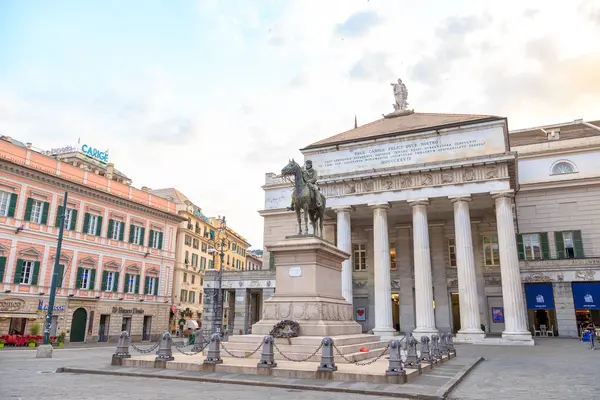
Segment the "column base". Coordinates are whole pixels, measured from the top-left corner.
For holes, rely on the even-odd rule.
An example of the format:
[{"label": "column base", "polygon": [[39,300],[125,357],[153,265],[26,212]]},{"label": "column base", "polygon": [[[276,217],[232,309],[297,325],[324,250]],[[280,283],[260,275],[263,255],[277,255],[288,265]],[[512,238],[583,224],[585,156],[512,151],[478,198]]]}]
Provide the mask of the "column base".
[{"label": "column base", "polygon": [[385,341],[386,340],[392,340],[397,336],[399,335],[399,332],[398,332],[392,328],[373,328],[372,331],[375,336],[379,336],[381,340]]},{"label": "column base", "polygon": [[502,340],[503,344],[512,345],[535,345],[535,343],[530,332],[527,331],[523,332],[506,332],[506,331],[502,333]]},{"label": "column base", "polygon": [[454,339],[454,343],[475,343],[479,342],[484,341],[485,337],[485,333],[479,329],[472,329],[470,330],[462,330],[457,333]]},{"label": "column base", "polygon": [[412,334],[414,338],[420,341],[421,337],[424,336],[428,336],[430,337],[435,334],[435,335],[439,335],[439,331],[435,328],[418,328],[414,330],[413,329]]}]

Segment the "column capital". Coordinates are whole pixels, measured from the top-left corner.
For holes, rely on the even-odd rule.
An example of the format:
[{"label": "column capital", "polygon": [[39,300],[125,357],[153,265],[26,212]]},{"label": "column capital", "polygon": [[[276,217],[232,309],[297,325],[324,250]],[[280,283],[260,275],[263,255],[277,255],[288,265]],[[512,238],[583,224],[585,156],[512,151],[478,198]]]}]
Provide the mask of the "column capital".
[{"label": "column capital", "polygon": [[421,198],[423,199],[408,200],[407,203],[411,206],[428,206],[430,203],[428,198]]},{"label": "column capital", "polygon": [[450,196],[448,197],[451,202],[451,203],[460,202],[471,202],[472,200],[471,195],[461,195],[459,196]]},{"label": "column capital", "polygon": [[499,191],[491,192],[490,193],[493,199],[506,198],[513,198],[514,196],[514,190],[510,189],[510,190]]},{"label": "column capital", "polygon": [[368,203],[368,206],[375,210],[376,209],[389,209],[391,206],[389,202],[377,202],[373,203]]},{"label": "column capital", "polygon": [[336,214],[340,212],[348,212],[355,211],[355,208],[352,206],[336,206],[331,208]]}]

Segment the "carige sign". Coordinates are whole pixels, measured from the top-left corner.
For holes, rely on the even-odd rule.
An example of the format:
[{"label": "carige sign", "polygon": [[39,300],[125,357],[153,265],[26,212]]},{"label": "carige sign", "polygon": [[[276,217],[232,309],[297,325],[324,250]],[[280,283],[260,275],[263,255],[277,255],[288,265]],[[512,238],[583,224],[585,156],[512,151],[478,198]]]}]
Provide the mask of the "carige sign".
[{"label": "carige sign", "polygon": [[81,151],[85,154],[93,158],[106,163],[108,162],[108,153],[106,152],[101,151],[86,144],[82,144]]}]

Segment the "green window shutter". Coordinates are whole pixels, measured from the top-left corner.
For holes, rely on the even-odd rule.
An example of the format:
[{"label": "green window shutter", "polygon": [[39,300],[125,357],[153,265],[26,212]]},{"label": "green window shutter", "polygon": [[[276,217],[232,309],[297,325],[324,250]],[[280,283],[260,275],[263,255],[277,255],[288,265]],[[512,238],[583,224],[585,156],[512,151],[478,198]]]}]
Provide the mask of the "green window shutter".
[{"label": "green window shutter", "polygon": [[94,269],[90,269],[90,278],[89,290],[94,290],[95,286],[95,278],[96,270]]},{"label": "green window shutter", "polygon": [[158,295],[159,280],[158,276],[155,280],[155,285],[153,287],[153,295]]},{"label": "green window shutter", "polygon": [[32,198],[28,198],[26,203],[26,207],[24,219],[26,221],[30,221],[31,217],[31,214],[33,203],[34,200]]},{"label": "green window shutter", "polygon": [[148,292],[149,280],[150,278],[149,277],[145,277],[144,294],[149,294]]},{"label": "green window shutter", "polygon": [[579,230],[575,230],[577,231],[573,231],[574,249],[575,254],[575,258],[584,258],[584,252],[582,238],[581,231]]},{"label": "green window shutter", "polygon": [[38,281],[40,267],[40,263],[39,261],[35,261],[34,264],[33,273],[31,283],[32,287],[33,286],[37,285]]},{"label": "green window shutter", "polygon": [[90,219],[90,215],[89,213],[85,213],[84,222],[83,230],[82,233],[87,234],[88,232]]},{"label": "green window shutter", "polygon": [[158,249],[162,250],[163,248],[163,232],[159,232],[158,239]]},{"label": "green window shutter", "polygon": [[0,283],[3,282],[4,275],[6,263],[6,257],[0,257]]},{"label": "green window shutter", "polygon": [[83,268],[81,267],[79,267],[77,273],[75,289],[81,289],[82,284],[82,280]]},{"label": "green window shutter", "polygon": [[41,223],[42,225],[46,225],[47,224],[49,209],[49,203],[47,202],[43,202],[42,207],[42,214]]},{"label": "green window shutter", "polygon": [[140,243],[138,243],[142,246],[144,246],[145,240],[145,229],[143,226],[141,229],[141,234]]},{"label": "green window shutter", "polygon": [[132,224],[130,225],[129,238],[129,243],[133,243],[134,241],[134,225]]},{"label": "green window shutter", "polygon": [[111,219],[109,219],[108,226],[107,237],[108,239],[112,239],[114,228],[114,221]]},{"label": "green window shutter", "polygon": [[7,216],[10,218],[14,218],[17,204],[18,195],[13,193],[11,196],[8,211]]},{"label": "green window shutter", "polygon": [[113,277],[114,275],[114,279],[113,290],[115,292],[119,292],[119,272],[114,272]]},{"label": "green window shutter", "polygon": [[57,274],[56,287],[58,288],[62,288],[64,275],[65,265],[61,264],[58,265]]},{"label": "green window shutter", "polygon": [[102,225],[103,219],[101,216],[98,216],[98,221],[96,229],[96,233],[95,234],[96,236],[100,236],[101,234]]},{"label": "green window shutter", "polygon": [[77,230],[76,229],[77,219],[78,211],[74,209],[72,211],[71,225],[69,229],[73,231]]},{"label": "green window shutter", "polygon": [[519,260],[524,260],[525,258],[525,253],[522,235],[518,233],[516,238],[517,244],[518,256]]},{"label": "green window shutter", "polygon": [[124,292],[127,293],[129,292],[130,282],[130,274],[125,274],[124,288]]},{"label": "green window shutter", "polygon": [[122,241],[124,240],[124,232],[125,224],[123,221],[120,225],[120,229],[119,240]]},{"label": "green window shutter", "polygon": [[22,270],[24,261],[22,259],[18,259],[17,261],[15,273],[13,281],[15,284],[19,284],[21,279]]},{"label": "green window shutter", "polygon": [[154,230],[151,229],[150,231],[149,240],[149,247],[153,247],[154,243],[154,242],[153,238],[154,240],[153,233],[154,235]]},{"label": "green window shutter", "polygon": [[555,241],[557,254],[557,258],[560,259],[564,259],[565,257],[565,252],[564,241],[562,231],[557,231],[559,232],[554,232],[555,237]]},{"label": "green window shutter", "polygon": [[57,211],[56,217],[55,220],[55,227],[59,227],[60,222],[60,218],[63,213],[63,206],[58,206]]},{"label": "green window shutter", "polygon": [[139,283],[141,276],[138,274],[133,276],[135,276],[135,279],[133,293],[136,293],[136,295],[139,291]]},{"label": "green window shutter", "polygon": [[550,252],[548,239],[548,235],[546,232],[542,232],[541,234],[540,232],[540,240],[541,244],[542,258],[545,259],[550,259]]},{"label": "green window shutter", "polygon": [[105,291],[107,282],[108,272],[109,271],[103,271],[102,276],[102,282],[100,290],[103,291]]}]

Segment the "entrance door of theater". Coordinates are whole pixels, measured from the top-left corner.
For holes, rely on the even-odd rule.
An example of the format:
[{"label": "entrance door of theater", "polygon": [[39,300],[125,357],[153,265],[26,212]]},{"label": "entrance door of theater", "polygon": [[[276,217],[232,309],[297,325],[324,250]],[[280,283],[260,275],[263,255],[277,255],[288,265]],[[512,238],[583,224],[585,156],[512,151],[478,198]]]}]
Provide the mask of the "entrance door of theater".
[{"label": "entrance door of theater", "polygon": [[398,293],[392,293],[391,297],[392,307],[392,326],[396,331],[400,331],[400,303],[399,305],[400,300],[399,295]]},{"label": "entrance door of theater", "polygon": [[87,311],[83,308],[79,308],[74,311],[71,325],[70,340],[72,342],[82,342],[85,340],[85,336],[87,316]]}]

